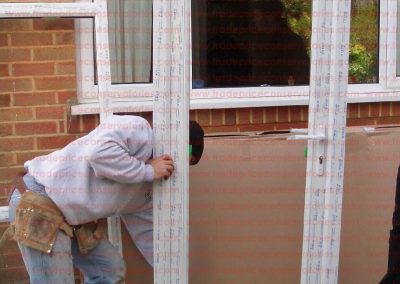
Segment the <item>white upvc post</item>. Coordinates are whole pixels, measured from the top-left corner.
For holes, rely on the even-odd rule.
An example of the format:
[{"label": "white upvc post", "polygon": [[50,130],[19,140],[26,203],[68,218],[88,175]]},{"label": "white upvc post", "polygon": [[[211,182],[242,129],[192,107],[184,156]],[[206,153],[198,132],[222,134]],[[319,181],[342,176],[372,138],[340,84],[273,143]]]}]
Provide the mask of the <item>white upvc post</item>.
[{"label": "white upvc post", "polygon": [[301,279],[301,284],[337,283],[338,277],[340,239],[343,187],[343,180],[345,149],[345,144],[348,73],[348,64],[350,25],[350,0],[319,0],[313,2],[311,72],[309,114],[309,123],[308,127],[310,136],[326,136],[321,140],[309,140],[308,145],[307,175],[305,201],[303,244]]},{"label": "white upvc post", "polygon": [[[103,122],[108,116],[112,115],[112,99],[109,90],[111,86],[111,75],[110,56],[108,32],[108,23],[107,0],[94,0],[94,4],[99,6],[100,13],[94,18],[95,42],[94,49],[96,56],[98,91],[99,110],[100,116],[100,122]],[[116,247],[120,254],[123,255],[121,228],[121,221],[119,216],[112,216],[107,218],[108,228],[108,238],[112,244]]]},{"label": "white upvc post", "polygon": [[165,154],[170,154],[174,161],[175,170],[173,176],[167,180],[155,183],[153,192],[154,234],[154,283],[188,283],[188,232],[189,228],[188,219],[189,206],[188,201],[188,173],[189,169],[188,136],[190,77],[190,64],[189,60],[190,48],[190,16],[190,1],[180,0],[156,0],[154,7],[154,35],[153,40],[156,51],[153,58],[153,69],[156,92],[154,99],[153,122],[156,142],[154,154],[158,156]]}]

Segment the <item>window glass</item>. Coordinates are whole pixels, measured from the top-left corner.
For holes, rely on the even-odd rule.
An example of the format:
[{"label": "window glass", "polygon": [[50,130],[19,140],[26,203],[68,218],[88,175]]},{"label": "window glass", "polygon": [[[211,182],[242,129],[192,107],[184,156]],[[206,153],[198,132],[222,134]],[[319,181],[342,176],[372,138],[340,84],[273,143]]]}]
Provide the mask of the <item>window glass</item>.
[{"label": "window glass", "polygon": [[[146,83],[152,82],[152,1],[142,0],[107,0],[109,49],[110,53],[111,80],[113,84]],[[93,23],[85,23],[85,30],[89,30],[92,34],[93,27]],[[97,69],[94,65],[95,82],[97,85]]]},{"label": "window glass", "polygon": [[[193,88],[212,87],[284,86],[299,85],[309,85],[310,58],[311,24],[312,18],[311,1],[303,0],[267,0],[263,1],[239,0],[201,0],[192,2]],[[378,43],[378,10],[377,0],[354,0],[352,7],[352,24],[350,54],[349,79],[350,83],[367,83],[376,82],[378,71],[377,57]]]},{"label": "window glass", "polygon": [[[397,1],[397,21],[396,38],[396,45],[398,45],[400,38],[400,10],[399,12],[400,6],[400,1]],[[400,48],[397,48],[396,51],[396,76],[400,76]]]},{"label": "window glass", "polygon": [[152,1],[144,0],[107,0],[108,15],[111,68],[112,83],[145,83],[152,82],[152,76],[151,72],[152,62]]},{"label": "window glass", "polygon": [[377,83],[378,74],[378,69],[379,29],[379,4],[378,0],[353,0],[351,10],[351,30],[350,39],[349,62],[349,83]]}]

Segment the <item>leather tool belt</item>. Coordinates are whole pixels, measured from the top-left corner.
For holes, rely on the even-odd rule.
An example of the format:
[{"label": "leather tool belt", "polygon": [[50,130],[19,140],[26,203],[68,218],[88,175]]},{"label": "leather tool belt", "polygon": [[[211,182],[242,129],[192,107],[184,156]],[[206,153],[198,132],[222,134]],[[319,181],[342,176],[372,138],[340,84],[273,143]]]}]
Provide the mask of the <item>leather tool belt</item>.
[{"label": "leather tool belt", "polygon": [[107,225],[107,219],[100,219],[100,220],[73,227],[74,236],[75,236],[81,253],[84,254],[95,248],[101,240],[106,233]]},{"label": "leather tool belt", "polygon": [[67,235],[71,237],[73,236],[72,229],[64,220],[64,216],[51,199],[47,197],[34,192],[27,191],[21,196],[21,200],[16,209],[15,231],[14,238],[17,241],[22,244],[46,253],[51,253],[59,229],[63,230]]},{"label": "leather tool belt", "polygon": [[81,225],[75,226],[71,226],[65,221],[65,217],[52,200],[48,197],[28,190],[21,176],[17,177],[14,184],[22,194],[20,202],[16,209],[16,216],[15,223],[10,226],[6,231],[2,239],[12,236],[14,240],[31,248],[36,249],[45,253],[51,253],[55,241],[59,230],[63,230],[68,236],[76,238],[81,253],[86,253],[96,247],[105,234],[107,225],[106,218]]}]

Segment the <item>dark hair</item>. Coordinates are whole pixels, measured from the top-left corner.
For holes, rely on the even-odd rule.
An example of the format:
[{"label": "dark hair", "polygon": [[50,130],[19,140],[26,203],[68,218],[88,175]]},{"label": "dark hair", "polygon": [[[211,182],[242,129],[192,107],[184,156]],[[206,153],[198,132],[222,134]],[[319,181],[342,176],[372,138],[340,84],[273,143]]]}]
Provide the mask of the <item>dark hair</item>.
[{"label": "dark hair", "polygon": [[203,152],[204,146],[204,132],[200,125],[195,121],[191,120],[190,119],[189,132],[189,144],[192,145],[192,156],[196,157],[196,162],[193,164],[197,164],[201,157]]}]

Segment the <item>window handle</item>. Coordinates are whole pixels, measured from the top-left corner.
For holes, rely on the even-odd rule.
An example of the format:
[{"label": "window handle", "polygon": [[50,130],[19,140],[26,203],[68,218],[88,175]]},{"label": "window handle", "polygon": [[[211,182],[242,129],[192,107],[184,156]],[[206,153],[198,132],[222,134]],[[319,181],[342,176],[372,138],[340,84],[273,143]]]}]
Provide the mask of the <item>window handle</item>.
[{"label": "window handle", "polygon": [[316,175],[320,176],[324,175],[325,164],[326,162],[325,155],[326,151],[327,143],[326,129],[324,128],[316,131],[320,132],[313,135],[308,135],[308,129],[291,129],[290,132],[296,135],[288,136],[287,140],[312,140],[316,142],[316,146],[314,143],[314,147],[316,147],[316,152],[318,160],[315,164],[314,169]]}]

